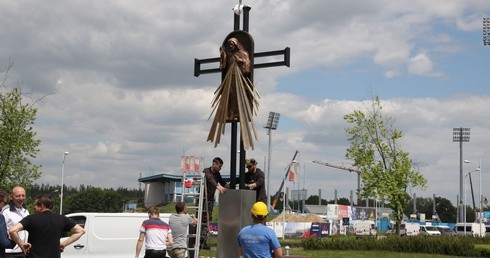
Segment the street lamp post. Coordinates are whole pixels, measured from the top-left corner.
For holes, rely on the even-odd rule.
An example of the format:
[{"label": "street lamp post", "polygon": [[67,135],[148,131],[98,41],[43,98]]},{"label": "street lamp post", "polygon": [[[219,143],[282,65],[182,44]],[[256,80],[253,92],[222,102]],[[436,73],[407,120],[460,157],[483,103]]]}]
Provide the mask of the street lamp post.
[{"label": "street lamp post", "polygon": [[269,114],[267,125],[264,127],[269,130],[268,131],[269,140],[268,145],[268,152],[267,173],[267,181],[266,185],[267,199],[267,206],[271,209],[270,180],[271,156],[271,131],[277,129],[278,124],[280,117],[280,113],[272,112],[272,110]]},{"label": "street lamp post", "polygon": [[63,207],[63,202],[64,184],[64,167],[66,156],[70,153],[67,151],[65,152],[64,152],[62,161],[61,176],[61,184],[60,201],[60,215],[62,215]]},{"label": "street lamp post", "polygon": [[[481,235],[482,229],[482,192],[481,169],[481,158],[479,164],[472,163],[472,162],[468,160],[464,160],[464,163],[471,164],[477,166],[476,170],[472,172],[474,172],[478,171],[479,173],[479,194],[480,198],[479,203],[479,214],[478,218],[480,226],[479,233],[478,231],[479,236],[483,236]],[[471,171],[470,173],[472,173]]]}]

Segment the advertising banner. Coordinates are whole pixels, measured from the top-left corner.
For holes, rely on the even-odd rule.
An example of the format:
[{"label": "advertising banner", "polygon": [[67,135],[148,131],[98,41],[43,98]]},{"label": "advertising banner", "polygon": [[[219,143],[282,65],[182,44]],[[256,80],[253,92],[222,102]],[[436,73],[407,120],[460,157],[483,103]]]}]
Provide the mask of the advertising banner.
[{"label": "advertising banner", "polygon": [[351,220],[374,220],[375,218],[375,208],[369,207],[360,207],[356,206],[358,207],[352,207],[352,215]]}]

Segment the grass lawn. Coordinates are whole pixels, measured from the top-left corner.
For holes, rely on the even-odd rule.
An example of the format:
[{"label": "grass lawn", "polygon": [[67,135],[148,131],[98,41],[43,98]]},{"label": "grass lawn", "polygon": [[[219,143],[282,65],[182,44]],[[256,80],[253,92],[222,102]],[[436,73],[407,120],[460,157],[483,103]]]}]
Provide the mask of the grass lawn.
[{"label": "grass lawn", "polygon": [[[405,258],[413,258],[411,257],[419,258],[442,257],[459,257],[457,256],[452,256],[431,254],[415,253],[383,252],[385,251],[350,251],[328,250],[302,250],[304,249],[299,247],[297,248],[291,248],[289,251],[289,255],[300,256],[309,256],[312,258],[330,258],[361,257],[373,257],[378,258],[382,257]],[[208,242],[211,246],[211,250],[201,250],[200,255],[207,257],[216,257],[217,253],[217,238],[213,237],[209,237]],[[283,254],[285,258],[286,258],[286,251],[283,245]],[[479,248],[490,248],[490,246],[486,245],[483,245]]]},{"label": "grass lawn", "polygon": [[401,258],[418,257],[422,258],[437,257],[458,257],[456,256],[449,256],[429,254],[404,253],[393,252],[371,251],[349,251],[327,250],[322,250],[308,251],[300,249],[290,249],[290,255],[303,255],[310,256],[313,258],[321,258],[325,257],[329,258],[329,257],[333,258],[356,257],[377,257],[377,258],[381,257],[385,258],[386,257]]},{"label": "grass lawn", "polygon": [[[387,258],[391,257],[396,258],[419,258],[442,257],[459,257],[457,256],[450,256],[430,254],[403,253],[393,252],[369,251],[357,251],[317,250],[312,251],[310,250],[304,250],[300,248],[293,248],[289,250],[289,255],[302,256],[309,256],[312,258],[337,258],[354,257],[352,258],[361,257],[374,257],[378,258],[380,257]],[[216,257],[217,253],[215,244],[210,250],[201,250],[200,255],[207,257]],[[287,257],[283,247],[283,254],[285,258]]]},{"label": "grass lawn", "polygon": [[[341,258],[348,257],[373,257],[377,258],[384,257],[404,258],[419,257],[425,258],[434,257],[458,257],[460,256],[438,255],[434,254],[414,253],[384,252],[386,251],[351,251],[329,250],[304,250],[300,247],[294,247],[289,250],[289,255],[302,256],[309,256],[312,258],[337,257]],[[200,255],[207,257],[216,257],[217,253],[217,237],[209,237],[208,242],[211,246],[211,250],[201,250]],[[161,207],[159,212],[166,213],[175,213],[175,203]],[[477,244],[474,248],[481,249],[485,249],[490,250],[490,244]],[[215,222],[219,216],[218,213],[218,208],[213,209],[213,222]],[[286,253],[284,246],[288,244],[283,244],[283,253],[285,258]],[[267,219],[269,220],[273,218],[272,217]]]}]

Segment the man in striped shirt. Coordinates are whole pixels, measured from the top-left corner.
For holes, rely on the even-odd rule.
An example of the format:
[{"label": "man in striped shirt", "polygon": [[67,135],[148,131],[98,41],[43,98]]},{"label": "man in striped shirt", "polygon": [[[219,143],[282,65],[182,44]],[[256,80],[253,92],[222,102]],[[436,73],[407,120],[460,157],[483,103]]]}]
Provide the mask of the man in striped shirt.
[{"label": "man in striped shirt", "polygon": [[144,258],[165,258],[166,256],[167,245],[173,245],[173,239],[169,225],[163,221],[159,217],[159,209],[155,206],[151,206],[148,210],[149,219],[145,220],[141,225],[139,239],[138,237],[136,248],[136,253],[135,257],[138,258],[143,244],[143,240],[145,240],[145,254]]}]

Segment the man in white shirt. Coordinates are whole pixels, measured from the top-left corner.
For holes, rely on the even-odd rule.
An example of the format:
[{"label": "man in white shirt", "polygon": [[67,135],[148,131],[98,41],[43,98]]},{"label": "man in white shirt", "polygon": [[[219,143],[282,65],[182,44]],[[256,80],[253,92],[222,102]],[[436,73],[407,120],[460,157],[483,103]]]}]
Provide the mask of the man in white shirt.
[{"label": "man in white shirt", "polygon": [[[29,214],[29,212],[26,208],[25,202],[26,196],[26,192],[24,188],[20,186],[15,186],[12,190],[11,196],[11,200],[8,204],[3,207],[2,213],[5,218],[8,230]],[[5,258],[14,258],[25,257],[25,256],[20,247],[17,245],[12,249],[5,249],[6,254]],[[26,230],[19,232],[19,237],[25,242],[27,242],[28,234]]]}]

